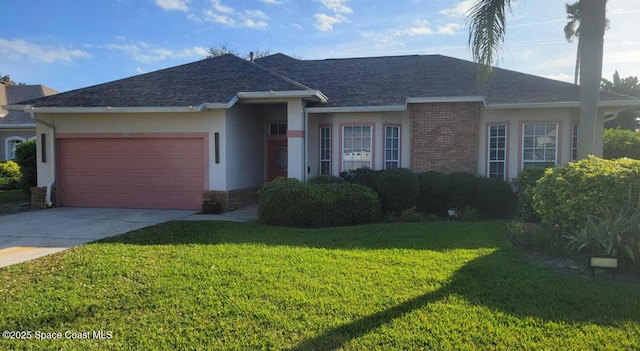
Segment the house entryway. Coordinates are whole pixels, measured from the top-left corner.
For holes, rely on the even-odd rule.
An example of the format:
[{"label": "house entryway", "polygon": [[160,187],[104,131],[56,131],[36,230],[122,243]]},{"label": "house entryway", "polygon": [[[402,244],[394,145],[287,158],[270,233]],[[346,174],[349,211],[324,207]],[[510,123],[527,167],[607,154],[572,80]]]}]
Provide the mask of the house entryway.
[{"label": "house entryway", "polygon": [[271,181],[278,177],[287,177],[288,161],[288,147],[286,139],[272,139],[268,140],[267,155],[268,181]]}]

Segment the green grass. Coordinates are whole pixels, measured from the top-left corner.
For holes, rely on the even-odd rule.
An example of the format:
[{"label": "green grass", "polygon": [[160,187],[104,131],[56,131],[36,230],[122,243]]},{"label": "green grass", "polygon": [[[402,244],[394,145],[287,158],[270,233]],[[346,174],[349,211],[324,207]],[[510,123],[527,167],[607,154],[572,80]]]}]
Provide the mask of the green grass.
[{"label": "green grass", "polygon": [[406,350],[547,349],[551,350],[636,349],[640,343],[640,286],[599,278],[595,279],[556,272],[510,247],[504,222],[467,223],[398,223],[315,230],[282,228],[243,223],[207,222],[172,222],[87,245],[24,264],[0,268],[0,329],[51,332],[111,331],[111,339],[69,340],[0,340],[0,349],[28,349],[101,350],[105,349],[256,350]]},{"label": "green grass", "polygon": [[24,191],[25,190],[0,190],[0,204],[5,204],[20,201],[30,200],[30,195],[29,193]]}]

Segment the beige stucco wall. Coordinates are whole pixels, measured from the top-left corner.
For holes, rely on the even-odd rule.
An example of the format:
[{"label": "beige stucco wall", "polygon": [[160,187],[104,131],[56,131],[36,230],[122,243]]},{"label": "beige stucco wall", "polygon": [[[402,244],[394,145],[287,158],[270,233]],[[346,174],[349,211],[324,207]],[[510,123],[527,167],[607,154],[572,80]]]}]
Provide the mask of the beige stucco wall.
[{"label": "beige stucco wall", "polygon": [[225,149],[227,189],[240,189],[252,187],[258,187],[264,183],[265,155],[265,125],[264,110],[261,105],[235,105],[227,114]]},{"label": "beige stucco wall", "polygon": [[[38,114],[37,117],[55,126],[55,133],[121,133],[125,134],[142,133],[209,133],[209,190],[227,190],[226,162],[225,151],[226,136],[225,129],[226,123],[225,110],[208,110],[203,112],[187,113],[112,113],[90,114]],[[45,186],[53,179],[55,159],[54,138],[53,131],[48,126],[37,122],[36,131],[39,140],[41,133],[47,134],[47,162],[43,163],[41,159],[41,145],[38,145],[38,186]],[[219,164],[215,164],[214,159],[213,141],[215,132],[219,132],[221,140],[221,159]]]},{"label": "beige stucco wall", "polygon": [[341,126],[347,124],[372,123],[374,127],[373,134],[373,161],[375,170],[384,168],[384,128],[385,124],[399,124],[401,128],[400,145],[401,143],[400,157],[401,167],[405,168],[409,168],[410,162],[409,156],[410,140],[410,119],[407,111],[399,111],[397,112],[369,112],[347,113],[310,113],[308,117],[308,130],[307,134],[308,138],[308,154],[307,163],[311,170],[308,176],[311,177],[319,175],[319,129],[321,125],[324,126],[330,125],[332,127],[331,150],[331,160],[332,174],[337,176],[342,171],[340,163],[340,139],[342,136]]}]

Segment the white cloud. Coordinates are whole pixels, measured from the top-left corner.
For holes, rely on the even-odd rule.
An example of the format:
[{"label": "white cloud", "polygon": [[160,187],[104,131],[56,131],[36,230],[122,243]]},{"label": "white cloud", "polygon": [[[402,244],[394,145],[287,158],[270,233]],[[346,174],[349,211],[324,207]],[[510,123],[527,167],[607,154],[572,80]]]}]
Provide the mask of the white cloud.
[{"label": "white cloud", "polygon": [[344,17],[337,15],[334,17],[321,13],[313,15],[316,21],[315,26],[318,30],[325,31],[329,31],[333,30],[333,26],[336,24],[345,22]]},{"label": "white cloud", "polygon": [[93,56],[88,52],[76,49],[68,49],[61,47],[57,47],[30,43],[22,39],[10,40],[0,39],[0,56],[18,61],[24,60],[25,59],[31,62],[37,62],[52,63],[57,61],[68,62],[78,58],[89,58]]},{"label": "white cloud", "polygon": [[185,11],[185,12],[189,10],[188,4],[190,3],[190,0],[155,0],[156,4],[157,5],[166,11],[177,10],[181,11]]},{"label": "white cloud", "polygon": [[450,35],[457,33],[455,32],[463,27],[456,23],[450,23],[443,25],[438,26],[437,30],[434,30],[429,22],[425,20],[417,20],[413,22],[413,26],[405,30],[400,31],[396,31],[396,35],[421,36],[433,35],[437,34]]},{"label": "white cloud", "polygon": [[140,67],[138,67],[137,66],[136,71],[138,74],[142,74],[147,73],[145,70]]},{"label": "white cloud", "polygon": [[215,9],[219,12],[227,14],[231,14],[235,12],[235,11],[233,8],[222,4],[221,0],[211,0],[212,3]]},{"label": "white cloud", "polygon": [[173,50],[165,48],[154,47],[153,45],[143,42],[139,42],[134,44],[107,44],[99,47],[106,49],[121,51],[132,57],[136,61],[144,63],[148,63],[175,58],[202,58],[206,56],[209,50],[199,46],[196,46],[179,50]]},{"label": "white cloud", "polygon": [[449,16],[456,17],[466,16],[468,11],[469,11],[476,1],[477,0],[466,0],[456,3],[453,7],[442,10],[438,13]]},{"label": "white cloud", "polygon": [[245,15],[250,18],[253,18],[266,20],[271,19],[266,14],[259,10],[247,10],[246,12],[245,10]]},{"label": "white cloud", "polygon": [[232,18],[228,16],[224,15],[218,14],[210,10],[205,10],[204,14],[205,16],[205,20],[212,22],[221,24],[223,25],[232,27],[236,25],[236,21]]},{"label": "white cloud", "polygon": [[303,26],[297,23],[294,23],[290,25],[293,28],[299,30],[303,30]]},{"label": "white cloud", "polygon": [[276,0],[261,0],[263,3],[268,4],[280,5],[284,3],[284,1]]},{"label": "white cloud", "polygon": [[345,4],[350,0],[316,0],[323,4],[326,8],[338,14],[352,14],[353,10]]}]

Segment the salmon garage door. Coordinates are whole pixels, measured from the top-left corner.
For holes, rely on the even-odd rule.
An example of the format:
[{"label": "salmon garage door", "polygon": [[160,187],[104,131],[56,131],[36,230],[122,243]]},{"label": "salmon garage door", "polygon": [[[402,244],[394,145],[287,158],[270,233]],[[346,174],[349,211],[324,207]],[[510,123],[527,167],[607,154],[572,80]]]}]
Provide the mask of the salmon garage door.
[{"label": "salmon garage door", "polygon": [[117,139],[103,138],[91,139],[87,138],[69,139],[59,139],[58,150],[58,160],[57,201],[59,206],[82,207],[110,207],[164,209],[200,209],[202,202],[202,195],[204,188],[205,147],[203,138],[139,138]]}]

